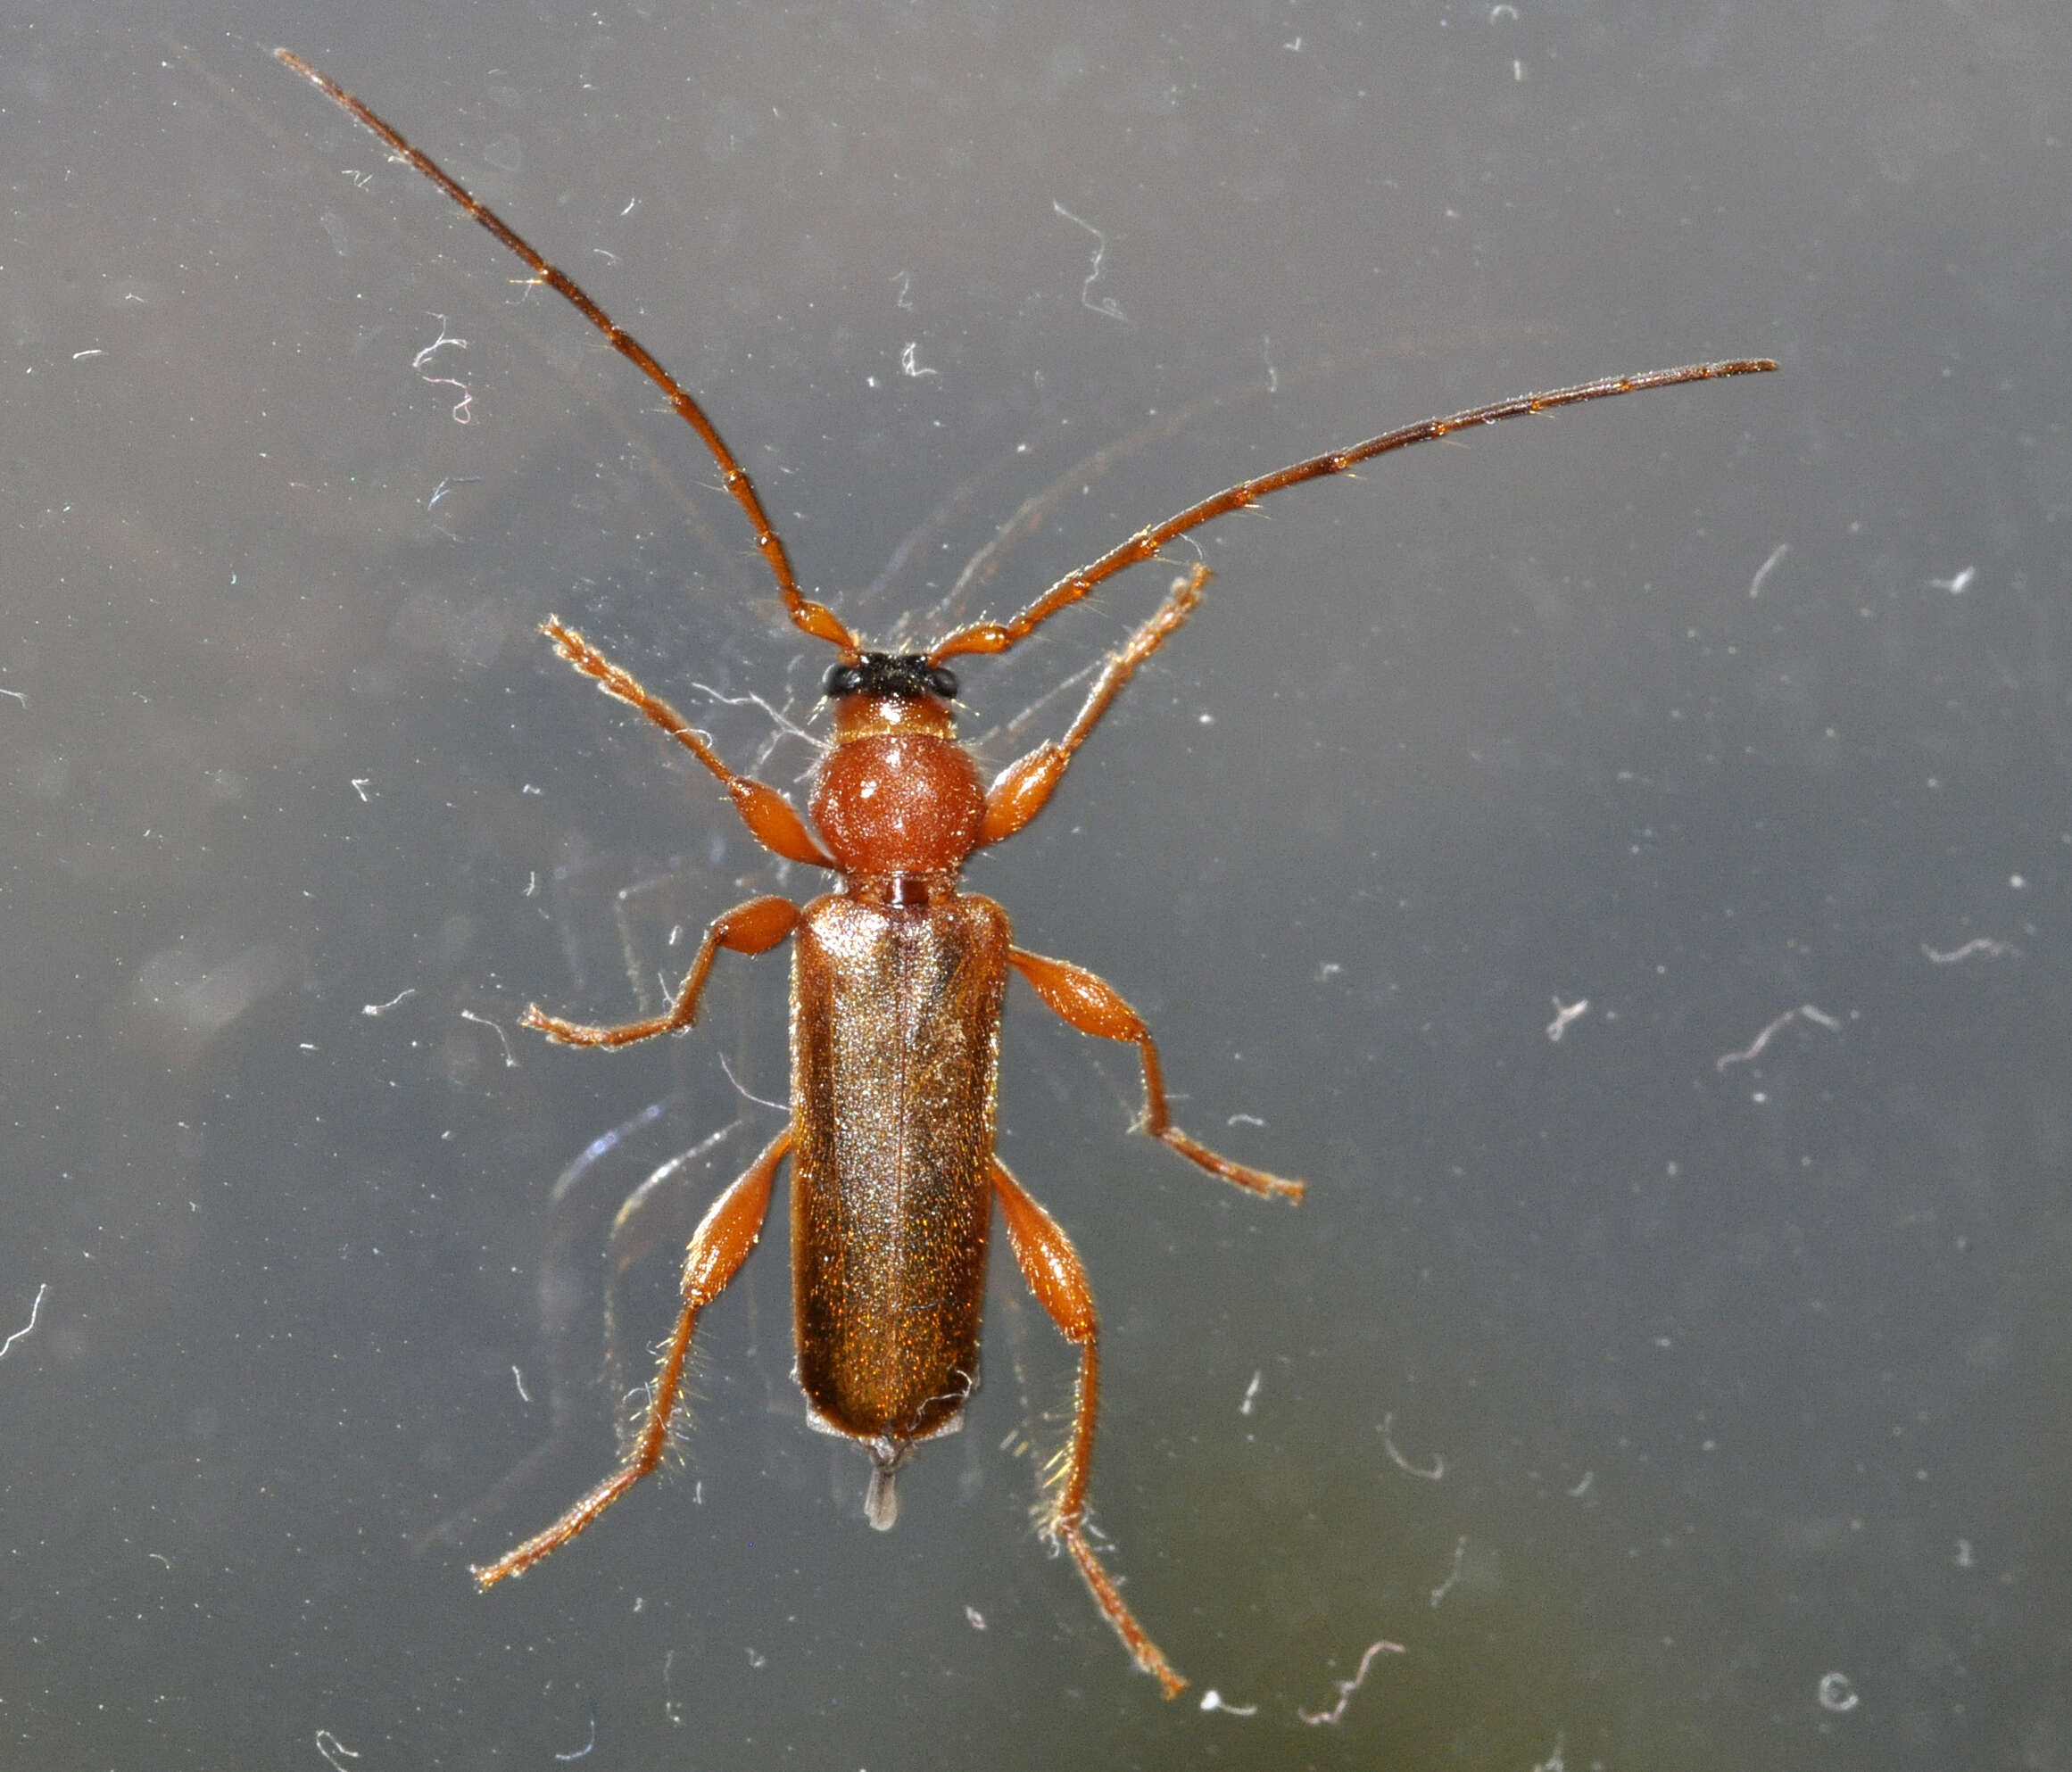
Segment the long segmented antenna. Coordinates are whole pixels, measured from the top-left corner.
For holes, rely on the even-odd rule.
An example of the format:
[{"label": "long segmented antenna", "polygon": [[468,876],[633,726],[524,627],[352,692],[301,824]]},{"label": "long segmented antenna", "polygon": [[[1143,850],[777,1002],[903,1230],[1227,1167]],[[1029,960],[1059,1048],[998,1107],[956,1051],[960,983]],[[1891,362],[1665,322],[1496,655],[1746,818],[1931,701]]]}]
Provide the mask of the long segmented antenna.
[{"label": "long segmented antenna", "polygon": [[1608,377],[1585,384],[1513,397],[1445,417],[1435,418],[1243,481],[1139,532],[1094,561],[1063,578],[1006,623],[981,622],[958,628],[931,648],[926,658],[932,666],[961,654],[999,654],[1017,643],[1051,616],[1087,596],[1095,586],[1154,555],[1170,540],[1287,487],[1340,473],[1377,456],[1471,427],[1575,404],[1660,387],[1776,370],[1772,360],[1754,359],[1689,365],[1632,376]]},{"label": "long segmented antenna", "polygon": [[838,648],[849,661],[861,656],[858,643],[843,623],[826,607],[806,597],[798,584],[784,546],[772,526],[753,484],[701,407],[638,341],[620,327],[572,277],[545,259],[499,216],[369,107],[291,51],[277,47],[274,57],[311,82],[379,139],[398,158],[418,170],[531,269],[536,278],[556,291],[606,337],[609,344],[662,390],[677,413],[695,430],[721,470],[723,484],[745,512],[754,530],[757,546],[774,576],[791,620],[801,630]]}]

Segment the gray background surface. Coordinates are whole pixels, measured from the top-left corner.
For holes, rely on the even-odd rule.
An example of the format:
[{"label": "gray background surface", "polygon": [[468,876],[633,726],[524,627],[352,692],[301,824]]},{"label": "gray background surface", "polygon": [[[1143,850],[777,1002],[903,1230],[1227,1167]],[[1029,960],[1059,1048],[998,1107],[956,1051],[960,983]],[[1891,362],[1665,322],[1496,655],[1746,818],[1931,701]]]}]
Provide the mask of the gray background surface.
[{"label": "gray background surface", "polygon": [[[933,1766],[2072,1767],[2068,956],[2068,26],[2051,5],[1839,0],[1776,5],[571,5],[177,3],[12,8],[0,44],[0,514],[7,538],[0,650],[0,1331],[36,1325],[0,1356],[0,1764],[52,1768],[552,1766],[887,1768]],[[1003,1153],[1078,1239],[1104,1310],[1108,1395],[1093,1500],[1132,1600],[1195,1688],[1163,1707],[1027,1519],[1069,1389],[1070,1358],[999,1263],[972,1429],[916,1461],[894,1534],[862,1524],[863,1461],[803,1426],[778,1235],[709,1320],[683,1466],[523,1582],[479,1599],[463,1569],[543,1523],[609,1461],[593,1297],[575,1304],[573,1437],[452,1544],[413,1545],[501,1478],[546,1433],[551,1360],[534,1296],[556,1172],[651,1102],[666,1111],[590,1172],[597,1216],[670,1152],[734,1126],[692,1170],[686,1219],[770,1133],[783,1086],[782,957],[724,965],[700,1031],[616,1059],[550,1050],[513,1025],[528,999],[593,1017],[632,1014],[618,893],[643,990],[712,911],[781,878],[696,774],[550,658],[531,627],[558,609],[750,759],[772,731],[750,691],[802,717],[826,655],[786,628],[709,461],[642,381],[429,189],[263,52],[304,52],[501,207],[698,390],[763,486],[806,580],[874,636],[928,609],[1026,496],[1055,493],[979,600],[1000,609],[1140,525],[1240,476],[1440,410],[1612,370],[1767,352],[1784,375],[1619,402],[1419,451],[1204,532],[1209,605],[1131,691],[1040,824],[974,869],[1032,946],[1099,969],[1155,1022],[1183,1125],[1313,1187],[1299,1213],[1235,1197],[1136,1138],[1134,1065],[1017,1001],[1006,1036]],[[1010,660],[966,671],[974,732],[997,727],[1112,645],[1164,586],[1156,567],[1124,578]],[[659,1256],[634,1276],[633,1335],[664,1332],[673,1276]],[[1378,1638],[1396,1642],[1333,1724],[1305,1725]]]}]

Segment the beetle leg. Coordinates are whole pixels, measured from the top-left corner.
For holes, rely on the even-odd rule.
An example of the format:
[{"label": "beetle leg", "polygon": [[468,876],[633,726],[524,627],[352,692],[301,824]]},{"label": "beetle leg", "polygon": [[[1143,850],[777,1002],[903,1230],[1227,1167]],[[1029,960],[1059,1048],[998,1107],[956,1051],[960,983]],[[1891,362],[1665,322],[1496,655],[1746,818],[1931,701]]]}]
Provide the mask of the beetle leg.
[{"label": "beetle leg", "polygon": [[835,865],[816,842],[796,808],[775,788],[733,771],[693,727],[666,701],[648,691],[628,672],[610,662],[600,650],[554,615],[540,629],[551,640],[559,654],[578,671],[592,677],[604,692],[629,704],[690,752],[721,782],[756,840],[783,858],[831,869]]},{"label": "beetle leg", "polygon": [[[461,1528],[500,1511],[571,1437],[582,1361],[574,1355],[576,1308],[584,1294],[585,1264],[576,1254],[578,1246],[593,1257],[600,1205],[609,1205],[610,1190],[624,1190],[620,1163],[628,1158],[636,1140],[680,1102],[674,1092],[594,1139],[563,1169],[551,1188],[535,1283],[540,1336],[546,1356],[548,1434],[487,1491],[413,1540],[412,1550],[420,1553],[435,1543],[457,1543]],[[612,1282],[608,1277],[605,1289],[606,1366],[616,1382],[618,1371],[611,1361]],[[741,1125],[739,1120],[697,1148],[701,1152]],[[653,1185],[652,1177],[634,1196],[646,1195]]]},{"label": "beetle leg", "polygon": [[546,1014],[535,1005],[528,1006],[519,1023],[560,1043],[590,1047],[618,1047],[659,1035],[683,1031],[692,1025],[708,974],[720,948],[751,955],[763,953],[789,937],[801,915],[799,907],[782,897],[769,896],[748,900],[721,914],[709,926],[669,1010],[660,1016],[610,1028],[580,1024]]},{"label": "beetle leg", "polygon": [[1206,564],[1197,563],[1185,576],[1175,579],[1165,600],[1120,650],[1108,657],[1077,717],[1061,741],[1046,741],[1003,770],[990,787],[979,842],[983,845],[1000,841],[1025,826],[1041,810],[1073,755],[1140,665],[1184,624],[1195,609],[1212,574]]},{"label": "beetle leg", "polygon": [[1009,962],[1032,984],[1048,1006],[1082,1034],[1137,1043],[1141,1056],[1146,1097],[1143,1130],[1203,1169],[1248,1191],[1300,1203],[1306,1184],[1241,1165],[1218,1155],[1171,1123],[1156,1046],[1143,1021],[1115,989],[1092,973],[1070,963],[1011,948]]},{"label": "beetle leg", "polygon": [[622,1294],[629,1271],[664,1244],[678,1241],[684,1212],[678,1200],[695,1173],[690,1165],[716,1149],[747,1122],[739,1117],[690,1148],[666,1160],[622,1201],[611,1221],[606,1246],[602,1323],[603,1366],[613,1410],[613,1425],[622,1455],[631,1453],[643,1412],[626,1407],[632,1393],[626,1382],[626,1362],[622,1329]]},{"label": "beetle leg", "polygon": [[661,1463],[697,1320],[702,1310],[721,1294],[758,1240],[769,1203],[775,1168],[791,1147],[792,1135],[788,1126],[715,1202],[691,1240],[681,1282],[684,1306],[664,1355],[640,1435],[630,1455],[617,1471],[582,1497],[554,1523],[491,1564],[470,1570],[484,1590],[507,1577],[518,1574],[582,1532],[633,1485]]},{"label": "beetle leg", "polygon": [[1085,1273],[1066,1234],[995,1157],[990,1163],[994,1190],[1016,1263],[1036,1297],[1066,1340],[1081,1351],[1073,1433],[1045,1524],[1045,1536],[1065,1545],[1102,1611],[1123,1642],[1139,1668],[1157,1680],[1166,1699],[1172,1699],[1187,1685],[1146,1633],[1084,1536],[1083,1526],[1098,1398],[1097,1314]]}]

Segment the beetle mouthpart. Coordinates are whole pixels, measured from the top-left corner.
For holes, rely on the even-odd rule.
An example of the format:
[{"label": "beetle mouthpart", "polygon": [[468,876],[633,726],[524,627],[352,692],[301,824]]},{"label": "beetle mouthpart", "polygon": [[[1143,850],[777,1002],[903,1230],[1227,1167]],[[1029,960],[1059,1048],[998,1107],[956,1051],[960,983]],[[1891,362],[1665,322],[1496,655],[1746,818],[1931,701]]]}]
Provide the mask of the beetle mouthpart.
[{"label": "beetle mouthpart", "polygon": [[909,1452],[909,1445],[882,1439],[866,1447],[874,1462],[865,1503],[866,1516],[874,1530],[889,1531],[898,1521],[898,1501],[895,1485],[896,1475]]}]

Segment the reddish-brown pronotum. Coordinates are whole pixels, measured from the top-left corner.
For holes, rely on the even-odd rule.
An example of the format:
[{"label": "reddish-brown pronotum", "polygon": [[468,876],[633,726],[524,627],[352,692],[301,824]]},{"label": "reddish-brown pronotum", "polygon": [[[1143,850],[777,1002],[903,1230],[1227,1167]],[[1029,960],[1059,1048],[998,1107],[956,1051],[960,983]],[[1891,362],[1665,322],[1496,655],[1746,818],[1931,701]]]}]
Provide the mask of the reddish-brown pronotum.
[{"label": "reddish-brown pronotum", "polygon": [[1767,359],[1697,364],[1528,394],[1405,427],[1240,483],[1144,529],[1056,584],[1008,620],[959,626],[919,654],[868,651],[831,609],[805,596],[751,482],[697,402],[576,284],[367,106],[286,49],[275,52],[448,195],[653,381],[703,442],[748,519],[792,623],[836,651],[824,683],[833,729],[803,817],[776,789],[735,773],[679,714],[555,617],[543,629],[566,660],[682,745],[722,784],[756,840],[778,857],[832,872],[834,890],[802,907],[779,897],[755,897],[715,918],[666,1014],[612,1028],[575,1023],[529,1007],[524,1024],[570,1046],[614,1047],[690,1027],[715,956],[793,944],[791,1122],[709,1209],[692,1238],[682,1275],[683,1305],[638,1433],[620,1466],[549,1527],[474,1574],[483,1588],[521,1572],[576,1536],[663,1459],[698,1316],[724,1289],[760,1237],[779,1163],[789,1155],[797,1372],[816,1425],[858,1442],[873,1461],[866,1513],[880,1529],[895,1522],[895,1475],[918,1443],[957,1428],[975,1379],[990,1223],[997,1207],[1019,1271],[1080,1360],[1073,1425],[1044,1515],[1045,1534],[1066,1550],[1134,1660],[1172,1697],[1185,1685],[1126,1603],[1086,1536],[1086,1499],[1098,1402],[1097,1320],[1087,1277],[1067,1236],[1002,1165],[994,1150],[998,1037],[1008,973],[1018,973],[1071,1027],[1139,1047],[1145,1087],[1144,1130],[1207,1172],[1258,1196],[1300,1201],[1304,1186],[1223,1158],[1171,1123],[1156,1048],[1144,1023],[1113,988],[1082,967],[1015,948],[1004,910],[959,884],[967,857],[1020,831],[1043,808],[1075,753],[1139,667],[1189,618],[1211,575],[1195,564],[1102,669],[1073,725],[985,782],[955,733],[953,657],[1005,652],[1059,611],[1185,533],[1287,487],[1462,429],[1631,392],[1770,370]]}]

